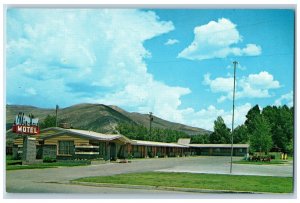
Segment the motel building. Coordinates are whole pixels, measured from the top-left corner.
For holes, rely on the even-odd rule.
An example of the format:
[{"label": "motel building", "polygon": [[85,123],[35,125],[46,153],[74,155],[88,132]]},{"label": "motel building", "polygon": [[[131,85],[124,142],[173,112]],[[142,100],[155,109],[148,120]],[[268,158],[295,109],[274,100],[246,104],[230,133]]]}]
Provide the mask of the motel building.
[{"label": "motel building", "polygon": [[[96,132],[84,130],[60,128],[56,127],[53,127],[41,130],[39,134],[35,135],[28,135],[30,140],[36,145],[36,158],[39,159],[50,158],[58,160],[88,159],[93,160],[103,160],[107,161],[120,159],[139,158],[179,157],[198,155],[213,156],[230,156],[231,150],[231,144],[190,144],[190,139],[179,139],[177,143],[168,143],[136,140],[132,140],[120,134],[104,134]],[[23,151],[23,140],[22,136],[14,140],[13,147],[13,158],[21,158]],[[245,156],[248,152],[249,148],[249,144],[233,144],[233,156]]]}]

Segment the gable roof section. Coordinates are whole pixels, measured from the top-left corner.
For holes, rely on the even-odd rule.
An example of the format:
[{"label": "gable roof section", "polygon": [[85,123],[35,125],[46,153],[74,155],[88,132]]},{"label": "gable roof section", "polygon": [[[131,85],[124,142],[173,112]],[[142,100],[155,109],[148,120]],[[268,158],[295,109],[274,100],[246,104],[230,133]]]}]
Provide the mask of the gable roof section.
[{"label": "gable roof section", "polygon": [[[131,141],[131,140],[124,136],[119,134],[104,134],[96,132],[83,130],[71,129],[66,129],[60,128],[54,127],[56,128],[52,128],[52,130],[58,130],[58,132],[53,134],[43,136],[43,139],[48,139],[57,136],[67,133],[70,134],[80,137],[102,141],[106,141],[119,140],[125,143],[130,143]],[[49,128],[48,130],[50,130]]]},{"label": "gable roof section", "polygon": [[189,145],[191,140],[191,138],[179,138],[177,143],[183,145]]}]

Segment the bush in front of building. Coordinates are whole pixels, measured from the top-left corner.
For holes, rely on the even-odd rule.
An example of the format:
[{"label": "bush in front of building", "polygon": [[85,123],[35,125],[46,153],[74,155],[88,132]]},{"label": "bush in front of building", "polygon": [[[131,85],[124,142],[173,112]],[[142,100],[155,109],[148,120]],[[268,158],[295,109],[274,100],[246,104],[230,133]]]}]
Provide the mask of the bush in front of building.
[{"label": "bush in front of building", "polygon": [[44,157],[43,160],[44,163],[51,163],[56,162],[56,159],[51,157]]},{"label": "bush in front of building", "polygon": [[71,166],[74,165],[74,166],[81,165],[89,165],[91,164],[91,160],[75,160],[69,159],[71,160],[59,160],[56,162],[61,163]]},{"label": "bush in front of building", "polygon": [[249,161],[254,161],[258,162],[256,161],[265,162],[270,162],[272,158],[271,157],[270,155],[261,156],[259,155],[255,155],[250,157],[249,156]]},{"label": "bush in front of building", "polygon": [[132,153],[128,153],[127,158],[129,159],[133,159],[134,157]]}]

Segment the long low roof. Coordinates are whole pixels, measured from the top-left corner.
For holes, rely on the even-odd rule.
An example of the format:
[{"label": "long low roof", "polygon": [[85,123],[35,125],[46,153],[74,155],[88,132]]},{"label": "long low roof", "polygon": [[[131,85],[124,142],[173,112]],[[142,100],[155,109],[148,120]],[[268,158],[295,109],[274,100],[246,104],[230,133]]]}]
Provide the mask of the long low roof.
[{"label": "long low roof", "polygon": [[117,139],[127,143],[131,142],[131,140],[124,136],[119,134],[104,134],[92,131],[83,130],[73,129],[69,129],[55,128],[58,129],[62,132],[58,133],[44,137],[44,139],[45,139],[49,138],[53,136],[57,136],[63,133],[69,132],[70,133],[85,137],[97,140],[109,141],[113,140],[117,140]]},{"label": "long low roof", "polygon": [[[64,134],[65,133],[70,133],[74,135],[85,137],[91,139],[103,141],[107,141],[118,140],[125,143],[130,143],[133,145],[147,146],[168,147],[174,147],[187,148],[191,147],[198,148],[231,148],[231,144],[185,144],[188,142],[182,143],[172,143],[156,142],[152,141],[136,140],[132,140],[123,135],[119,134],[105,134],[92,131],[75,129],[68,129],[56,127],[53,127],[41,130],[41,135],[40,139],[48,139],[55,136],[59,136]],[[233,144],[233,148],[249,148],[249,144]]]},{"label": "long low roof", "polygon": [[[188,144],[187,146],[191,147],[200,148],[211,148],[209,147],[218,148],[231,148],[231,144]],[[249,144],[233,144],[233,148],[248,148],[249,146]]]},{"label": "long low roof", "polygon": [[174,143],[168,143],[158,142],[150,141],[136,140],[132,140],[131,144],[134,145],[150,146],[166,147],[175,147],[188,148],[188,146],[178,144]]},{"label": "long low roof", "polygon": [[81,130],[75,129],[68,129],[68,131],[72,131],[71,132],[83,135],[89,136],[99,140],[109,140],[107,141],[112,140],[122,138],[128,139],[129,141],[129,139],[119,134],[104,134],[92,131]]}]

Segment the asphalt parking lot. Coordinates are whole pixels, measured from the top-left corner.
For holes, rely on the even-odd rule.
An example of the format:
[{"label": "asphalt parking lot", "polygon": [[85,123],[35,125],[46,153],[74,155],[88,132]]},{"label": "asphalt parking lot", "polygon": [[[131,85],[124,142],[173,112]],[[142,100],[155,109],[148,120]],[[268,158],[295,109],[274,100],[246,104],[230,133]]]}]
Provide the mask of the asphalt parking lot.
[{"label": "asphalt parking lot", "polygon": [[[8,192],[8,196],[17,195],[12,193],[71,193],[82,194],[93,193],[98,195],[121,194],[137,195],[146,194],[150,195],[157,194],[165,194],[192,195],[183,192],[146,190],[118,188],[111,188],[83,186],[70,184],[69,181],[77,178],[91,176],[103,176],[126,173],[154,171],[205,173],[229,174],[230,161],[230,157],[185,157],[183,158],[170,158],[148,159],[140,159],[134,160],[130,163],[111,163],[96,165],[73,167],[68,167],[41,169],[18,170],[6,171],[6,191]],[[246,175],[279,176],[293,176],[293,164],[281,165],[257,165],[233,164],[233,174]],[[234,157],[234,160],[242,159],[239,157]]]}]

